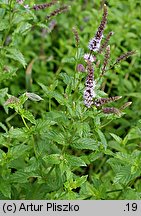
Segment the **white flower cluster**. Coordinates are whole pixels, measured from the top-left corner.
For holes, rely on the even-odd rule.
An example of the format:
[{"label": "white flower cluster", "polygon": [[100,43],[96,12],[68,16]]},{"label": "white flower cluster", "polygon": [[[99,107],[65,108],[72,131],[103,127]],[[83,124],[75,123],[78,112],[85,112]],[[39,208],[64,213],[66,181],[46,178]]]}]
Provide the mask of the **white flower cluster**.
[{"label": "white flower cluster", "polygon": [[93,54],[86,53],[85,55],[84,53],[84,59],[87,63],[87,61],[94,62],[96,60],[95,56],[91,55]]},{"label": "white flower cluster", "polygon": [[96,52],[99,51],[100,47],[100,45],[103,35],[100,37],[102,38],[96,39],[96,37],[92,38],[89,42],[88,46],[89,50]]}]

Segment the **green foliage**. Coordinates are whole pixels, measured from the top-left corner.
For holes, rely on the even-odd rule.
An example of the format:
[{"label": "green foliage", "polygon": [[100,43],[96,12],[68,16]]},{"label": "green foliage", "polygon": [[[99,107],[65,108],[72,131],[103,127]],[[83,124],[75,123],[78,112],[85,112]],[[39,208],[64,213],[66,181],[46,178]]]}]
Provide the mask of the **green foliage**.
[{"label": "green foliage", "polygon": [[[66,1],[66,5],[71,6],[68,11],[57,15],[48,20],[45,16],[63,5],[64,1],[41,10],[33,10],[33,5],[42,2],[25,0],[23,5],[13,0],[0,0],[0,106],[1,110],[0,121],[0,199],[69,199],[100,199],[104,200],[114,199],[141,199],[141,185],[140,181],[141,171],[141,115],[140,108],[141,98],[140,71],[141,67],[139,55],[140,2],[131,0],[125,1],[108,1],[108,23],[105,34],[112,30],[115,34],[111,38],[111,57],[110,61],[111,66],[121,54],[136,49],[137,54],[121,62],[120,66],[116,65],[106,72],[104,77],[99,80],[100,65],[95,70],[95,76],[97,83],[96,94],[101,97],[120,95],[124,97],[119,101],[115,102],[120,111],[119,115],[115,114],[104,114],[101,109],[94,106],[89,109],[84,106],[83,95],[86,73],[77,72],[77,64],[84,64],[83,55],[88,51],[87,46],[89,39],[94,36],[102,17],[101,1]],[[74,48],[75,44],[72,26],[77,26],[80,42],[79,47]],[[132,101],[132,106],[127,108],[123,113],[119,108],[128,101]],[[28,8],[23,6],[28,4]]]}]

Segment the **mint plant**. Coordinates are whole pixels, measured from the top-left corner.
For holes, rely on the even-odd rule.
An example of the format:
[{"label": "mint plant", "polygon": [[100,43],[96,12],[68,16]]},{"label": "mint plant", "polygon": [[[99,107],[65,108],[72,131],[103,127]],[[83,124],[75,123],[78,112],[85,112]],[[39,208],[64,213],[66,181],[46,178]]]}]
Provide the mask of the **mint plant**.
[{"label": "mint plant", "polygon": [[[110,59],[110,39],[114,32],[110,31],[104,39],[104,31],[107,24],[108,10],[106,4],[104,7],[102,20],[95,35],[90,41],[88,47],[88,53],[83,52],[83,48],[80,47],[81,41],[77,29],[73,28],[76,45],[76,53],[74,58],[66,57],[67,65],[73,62],[73,69],[66,66],[65,61],[57,63],[57,57],[62,56],[58,49],[52,43],[52,50],[57,54],[53,60],[48,64],[39,63],[39,60],[44,61],[46,56],[42,55],[36,56],[34,46],[30,47],[31,53],[25,51],[22,53],[20,49],[24,40],[28,41],[28,37],[31,38],[33,33],[36,41],[34,29],[42,28],[42,40],[44,40],[47,33],[53,30],[58,21],[58,14],[61,18],[64,12],[68,11],[68,6],[60,4],[61,6],[55,1],[39,4],[25,3],[26,1],[11,1],[0,2],[0,21],[4,24],[0,26],[0,33],[1,61],[0,65],[1,81],[0,100],[4,115],[1,119],[0,148],[0,199],[7,199],[101,199],[140,199],[140,193],[139,179],[140,173],[140,151],[131,143],[132,137],[136,137],[137,131],[140,127],[140,123],[123,137],[111,131],[107,133],[109,125],[113,122],[124,118],[124,110],[131,104],[130,100],[114,107],[122,95],[109,95],[103,87],[103,83],[113,67],[117,65],[123,60],[132,55],[135,51],[129,51],[118,57],[112,62]],[[22,70],[25,72],[25,86],[23,92],[18,92],[16,84],[14,84],[15,93],[17,94],[13,95],[11,86],[14,81],[15,77],[19,77]],[[32,75],[32,69],[37,70],[36,67],[45,68],[47,76],[41,78],[39,76],[35,85],[36,74]],[[50,10],[47,15],[44,16],[44,10]],[[45,72],[40,69],[40,76]],[[113,105],[107,107],[106,103],[110,103]],[[56,63],[58,67],[55,74],[55,67]],[[58,44],[62,44],[58,37]],[[44,55],[44,47],[41,50]],[[39,65],[33,65],[38,61]],[[65,39],[63,33],[61,38]],[[57,20],[50,20],[55,17]]]}]

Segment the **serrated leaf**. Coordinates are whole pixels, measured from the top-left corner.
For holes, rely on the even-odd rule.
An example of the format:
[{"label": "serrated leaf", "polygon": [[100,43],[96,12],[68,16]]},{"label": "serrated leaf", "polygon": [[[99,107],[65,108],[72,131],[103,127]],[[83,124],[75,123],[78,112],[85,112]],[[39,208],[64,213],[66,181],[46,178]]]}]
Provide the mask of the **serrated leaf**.
[{"label": "serrated leaf", "polygon": [[107,147],[107,142],[104,134],[101,130],[97,129],[96,131],[98,134],[103,145],[106,150]]},{"label": "serrated leaf", "polygon": [[60,73],[60,77],[62,78],[64,83],[67,85],[71,82],[73,81],[71,80],[69,75],[65,73]]},{"label": "serrated leaf", "polygon": [[72,143],[71,146],[78,149],[85,149],[94,150],[98,149],[99,145],[99,143],[95,140],[91,138],[81,138],[75,142]]},{"label": "serrated leaf", "polygon": [[56,122],[50,119],[48,120],[39,119],[37,120],[36,121],[36,125],[35,129],[37,132],[42,131],[43,132],[48,130],[48,129],[51,125],[55,125],[56,123]]},{"label": "serrated leaf", "polygon": [[19,69],[17,67],[8,65],[9,66],[4,66],[3,69],[0,68],[1,71],[2,69],[1,75],[0,78],[1,83],[3,80],[7,80],[8,79],[9,80],[13,78],[14,75],[15,77],[16,73],[16,71]]},{"label": "serrated leaf", "polygon": [[11,157],[12,160],[16,159],[21,156],[25,154],[25,153],[29,151],[30,147],[29,146],[24,144],[20,144],[20,145],[15,146],[11,148],[10,149],[8,153],[8,156]]},{"label": "serrated leaf", "polygon": [[43,160],[48,164],[46,165],[51,164],[53,165],[54,164],[59,164],[61,159],[61,155],[59,154],[50,154],[52,155],[47,155],[43,157]]},{"label": "serrated leaf", "polygon": [[4,89],[0,89],[0,97],[5,97],[8,92],[8,88],[2,88]]},{"label": "serrated leaf", "polygon": [[26,93],[22,94],[19,98],[19,104],[22,105],[27,101],[28,97],[27,98]]},{"label": "serrated leaf", "polygon": [[78,48],[78,50],[75,57],[77,59],[81,59],[84,55],[84,49],[82,48]]},{"label": "serrated leaf", "polygon": [[2,158],[6,156],[6,153],[0,149],[0,164],[2,162]]},{"label": "serrated leaf", "polygon": [[69,181],[65,182],[64,186],[65,186],[66,189],[70,190],[75,189],[82,186],[87,180],[88,175],[84,175],[86,176],[78,177],[74,180],[72,179],[70,180],[69,178]]},{"label": "serrated leaf", "polygon": [[54,97],[57,101],[58,103],[62,105],[66,104],[66,100],[63,95],[59,93],[54,91],[52,95],[52,97]]},{"label": "serrated leaf", "polygon": [[50,94],[48,93],[50,92],[48,87],[43,84],[38,82],[38,83],[46,94]]},{"label": "serrated leaf", "polygon": [[97,192],[93,186],[94,185],[92,185],[87,181],[85,182],[84,183],[81,188],[80,194],[82,194],[86,196],[87,197],[92,196],[96,197],[96,192]]},{"label": "serrated leaf", "polygon": [[73,57],[65,57],[62,59],[62,63],[75,63],[75,58]]},{"label": "serrated leaf", "polygon": [[62,145],[66,145],[65,141],[65,137],[64,136],[61,132],[53,131],[49,131],[46,135],[47,138],[55,142],[57,142],[57,143]]},{"label": "serrated leaf", "polygon": [[[0,89],[0,103],[3,107],[6,113],[8,113],[8,107],[4,106],[5,99],[5,95],[6,96],[8,92],[8,88],[2,88],[4,89]],[[1,77],[2,77],[2,76],[1,75]]]},{"label": "serrated leaf", "polygon": [[79,157],[78,157],[71,155],[65,155],[65,159],[67,160],[69,166],[74,167],[87,166],[85,162]]},{"label": "serrated leaf", "polygon": [[122,139],[118,136],[116,134],[110,133],[110,134],[120,145],[122,143]]},{"label": "serrated leaf", "polygon": [[135,127],[131,128],[127,135],[126,134],[127,140],[137,139],[141,137],[141,131],[138,127]]},{"label": "serrated leaf", "polygon": [[134,92],[130,93],[127,93],[126,96],[131,97],[133,97],[141,99],[141,95],[140,92]]},{"label": "serrated leaf", "polygon": [[131,172],[131,168],[128,164],[128,166],[121,167],[119,172],[115,174],[117,175],[114,177],[114,182],[115,184],[120,183],[124,184],[124,185],[128,184],[131,179],[132,179]]},{"label": "serrated leaf", "polygon": [[0,121],[0,127],[6,132],[8,132],[8,130],[6,126],[2,123]]},{"label": "serrated leaf", "polygon": [[30,173],[31,174],[27,173],[26,173],[22,171],[18,171],[16,172],[11,175],[11,179],[12,183],[16,182],[17,183],[27,183],[28,182],[28,178],[33,175]]},{"label": "serrated leaf", "polygon": [[20,22],[20,23],[14,32],[13,35],[16,34],[20,34],[24,35],[27,34],[28,31],[31,30],[32,25],[31,24],[26,22],[27,23],[23,22]]},{"label": "serrated leaf", "polygon": [[8,131],[8,136],[11,138],[16,139],[18,136],[20,139],[24,139],[29,136],[27,134],[26,132],[27,131],[25,131],[21,128],[12,128],[14,127],[10,128],[9,133]]},{"label": "serrated leaf", "polygon": [[11,187],[10,183],[6,181],[6,180],[1,178],[0,181],[0,190],[5,197],[10,198],[11,198]]},{"label": "serrated leaf", "polygon": [[5,19],[1,20],[0,21],[0,31],[2,31],[9,28],[9,25],[8,20],[3,20]]},{"label": "serrated leaf", "polygon": [[23,55],[20,51],[12,47],[8,47],[7,49],[6,47],[7,54],[5,55],[9,58],[13,59],[17,61],[21,64],[22,64],[24,68],[25,68],[25,67],[27,64]]},{"label": "serrated leaf", "polygon": [[83,183],[87,181],[88,175],[83,176],[79,177],[74,181],[75,187],[75,188],[80,187],[81,187]]},{"label": "serrated leaf", "polygon": [[88,154],[88,158],[90,162],[90,163],[100,158],[102,158],[103,154],[101,152],[95,153],[97,152],[92,152],[89,156]]},{"label": "serrated leaf", "polygon": [[24,109],[21,109],[20,111],[20,115],[24,118],[28,119],[31,123],[36,124],[36,121],[34,117],[31,112],[28,111]]},{"label": "serrated leaf", "polygon": [[48,112],[45,116],[46,119],[48,120],[57,122],[59,125],[61,121],[62,124],[68,123],[68,119],[65,113],[61,111],[52,111]]}]

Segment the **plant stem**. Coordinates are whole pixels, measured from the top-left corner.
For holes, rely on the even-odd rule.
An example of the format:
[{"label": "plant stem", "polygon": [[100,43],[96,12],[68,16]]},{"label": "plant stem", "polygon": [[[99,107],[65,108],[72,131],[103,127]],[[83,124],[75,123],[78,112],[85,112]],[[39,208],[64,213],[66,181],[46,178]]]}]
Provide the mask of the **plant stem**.
[{"label": "plant stem", "polygon": [[111,122],[114,120],[112,119],[110,120],[106,123],[103,125],[99,127],[102,128],[106,126]]},{"label": "plant stem", "polygon": [[11,116],[7,118],[5,122],[6,122],[7,125],[10,129],[11,125],[9,124],[9,120],[10,121],[17,115],[16,111],[15,113],[11,115]]},{"label": "plant stem", "polygon": [[116,189],[114,190],[108,191],[105,193],[109,193],[120,192],[123,190],[121,189]]},{"label": "plant stem", "polygon": [[51,111],[51,98],[49,96],[49,111]]},{"label": "plant stem", "polygon": [[23,116],[21,116],[21,117],[26,128],[29,130],[29,129],[28,125],[27,125],[25,120]]}]

